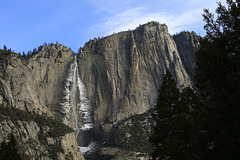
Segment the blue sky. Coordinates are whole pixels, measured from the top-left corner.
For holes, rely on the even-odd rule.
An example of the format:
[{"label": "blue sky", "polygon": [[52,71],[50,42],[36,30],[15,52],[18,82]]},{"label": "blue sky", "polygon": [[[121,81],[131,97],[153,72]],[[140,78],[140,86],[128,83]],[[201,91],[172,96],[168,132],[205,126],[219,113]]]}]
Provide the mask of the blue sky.
[{"label": "blue sky", "polygon": [[222,2],[224,5],[225,0],[20,0],[1,0],[0,11],[0,48],[3,48],[4,44],[16,52],[26,52],[34,49],[46,42],[47,43],[56,43],[56,41],[72,49],[76,53],[79,47],[83,47],[86,42],[95,37],[100,37],[112,34],[120,31],[124,31],[130,29],[134,29],[141,24],[151,21],[157,21],[160,23],[166,23],[171,34],[179,32],[183,30],[194,31],[202,36],[206,33],[203,29],[204,22],[202,20],[203,8],[209,8],[212,13],[214,12],[218,1]]}]

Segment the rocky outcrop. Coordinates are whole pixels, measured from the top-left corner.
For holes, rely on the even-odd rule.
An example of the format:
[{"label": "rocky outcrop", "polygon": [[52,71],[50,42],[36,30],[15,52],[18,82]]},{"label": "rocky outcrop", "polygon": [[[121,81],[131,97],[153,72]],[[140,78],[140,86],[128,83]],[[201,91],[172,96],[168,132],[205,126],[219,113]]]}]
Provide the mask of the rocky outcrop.
[{"label": "rocky outcrop", "polygon": [[52,113],[53,113],[55,118],[61,119],[61,102],[63,102],[63,92],[65,83],[68,73],[69,68],[74,59],[74,52],[72,51],[68,48],[64,46],[56,44],[53,44],[49,46],[44,46],[40,47],[38,53],[30,58],[27,66],[31,69],[30,71],[33,76],[34,74],[34,81],[36,81],[38,93],[40,101],[44,103],[45,106],[50,109]]},{"label": "rocky outcrop", "polygon": [[[90,104],[93,110],[94,120],[95,123],[100,123],[106,121],[115,122],[134,115],[143,113],[152,108],[156,100],[159,88],[162,82],[163,75],[168,67],[177,81],[179,88],[182,88],[186,86],[191,86],[192,81],[190,76],[191,68],[186,69],[187,63],[193,59],[185,58],[184,46],[179,52],[180,41],[176,44],[172,36],[169,34],[167,26],[155,22],[151,22],[141,26],[133,31],[123,32],[103,38],[90,41],[82,48],[78,57],[80,76],[84,83],[85,83]],[[194,54],[193,52],[197,46],[187,43],[188,39],[184,39],[184,35],[182,41],[188,45],[186,49],[188,54]],[[194,66],[192,63],[189,67]]]},{"label": "rocky outcrop", "polygon": [[[56,44],[52,44],[39,47],[38,52],[27,59],[16,54],[11,54],[0,61],[0,105],[9,106],[34,114],[45,115],[61,120],[62,116],[61,112],[61,106],[65,81],[67,77],[69,67],[73,60],[75,54],[69,48]],[[13,133],[21,145],[20,149],[22,156],[26,154],[29,158],[50,159],[84,159],[79,150],[74,132],[55,137],[54,136],[50,137],[41,136],[41,134],[46,132],[50,129],[41,125],[33,121],[11,120],[5,117],[5,121],[0,123],[0,136],[1,142],[8,134]]]},{"label": "rocky outcrop", "polygon": [[37,87],[38,83],[34,80],[34,76],[35,75],[31,74],[31,70],[23,61],[18,55],[11,55],[6,59],[2,61],[1,62],[0,75],[1,73],[0,84],[0,104],[7,104],[14,107],[22,109],[22,110],[31,111],[41,114],[42,113],[46,113],[51,116],[51,113],[44,103],[39,99],[38,89]]},{"label": "rocky outcrop", "polygon": [[0,78],[0,104],[7,104],[27,111],[34,112],[39,114],[44,113],[50,115],[54,114],[55,117],[60,118],[61,114],[59,114],[61,101],[62,101],[64,85],[70,63],[73,61],[74,53],[68,48],[61,45],[53,44],[47,46],[40,46],[38,52],[26,61],[22,57],[13,54],[4,60],[1,61],[0,66],[1,64],[0,71],[1,69]]},{"label": "rocky outcrop", "polygon": [[[48,160],[55,159],[63,160],[67,159],[78,160],[82,160],[84,159],[78,148],[76,141],[74,140],[75,138],[74,132],[66,134],[66,135],[54,138],[48,137],[44,137],[39,134],[45,132],[50,129],[47,127],[42,128],[42,126],[37,125],[37,123],[33,121],[28,122],[26,121],[20,121],[20,120],[12,122],[11,120],[7,119],[0,123],[0,140],[2,141],[6,139],[12,132],[18,143],[18,148],[20,155],[22,158],[27,157],[30,159]],[[46,138],[46,140],[42,139]]]},{"label": "rocky outcrop", "polygon": [[[102,145],[93,152],[89,152],[85,155],[86,159],[94,159],[94,157],[98,157],[100,159],[137,159],[142,159],[146,160],[151,158],[150,156],[153,150],[153,147],[149,141],[149,137],[151,136],[155,122],[152,117],[152,109],[149,111],[139,115],[135,115],[120,121],[114,124],[105,123],[101,125],[102,130],[106,133],[108,133]],[[105,129],[110,127],[111,125],[110,129]]]},{"label": "rocky outcrop", "polygon": [[149,142],[149,138],[153,131],[153,127],[155,123],[155,122],[152,117],[152,110],[149,111],[139,115],[135,115],[120,121],[112,126],[111,130],[110,130],[108,138],[105,143],[106,146],[115,147],[116,147],[133,151],[138,151],[138,152],[151,154],[153,150],[153,148]]}]

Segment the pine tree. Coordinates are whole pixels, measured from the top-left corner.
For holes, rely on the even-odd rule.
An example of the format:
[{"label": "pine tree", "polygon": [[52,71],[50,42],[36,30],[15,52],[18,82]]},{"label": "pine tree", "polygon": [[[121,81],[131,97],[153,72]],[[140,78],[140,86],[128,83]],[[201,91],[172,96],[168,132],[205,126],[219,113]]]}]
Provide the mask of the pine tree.
[{"label": "pine tree", "polygon": [[151,137],[150,136],[150,141],[155,148],[154,152],[152,154],[153,159],[164,159],[179,160],[183,160],[202,159],[198,156],[201,149],[198,142],[203,139],[199,139],[199,135],[200,131],[198,126],[199,122],[198,123],[199,116],[202,116],[200,108],[201,104],[195,89],[190,87],[184,88],[180,94],[175,81],[168,69],[163,79],[163,83],[160,89],[158,98],[157,103],[154,108],[155,112],[154,111],[153,117],[156,122],[156,126],[154,127],[154,131]]},{"label": "pine tree", "polygon": [[171,153],[170,153],[169,149],[171,149],[171,144],[173,144],[172,139],[168,137],[170,137],[174,134],[172,130],[174,125],[174,115],[176,114],[175,110],[177,103],[178,105],[179,97],[179,89],[177,88],[175,80],[174,80],[172,75],[168,69],[163,79],[163,82],[160,88],[157,103],[154,107],[155,111],[155,114],[153,114],[153,117],[156,122],[156,126],[154,128],[154,132],[150,138],[150,142],[152,143],[155,148],[154,152],[152,154],[153,159],[161,158],[159,159],[168,158]]},{"label": "pine tree", "polygon": [[185,160],[189,159],[189,160],[194,158],[193,149],[193,136],[192,123],[193,125],[192,116],[192,112],[195,108],[197,104],[197,97],[192,89],[188,88],[184,89],[182,93],[180,93],[175,81],[168,69],[163,79],[163,83],[160,89],[158,98],[157,103],[154,108],[155,110],[153,117],[156,122],[156,126],[154,127],[154,131],[151,137],[150,136],[150,141],[155,148],[154,152],[152,154],[153,159],[174,159],[181,160],[181,159]]},{"label": "pine tree", "polygon": [[[194,160],[192,159],[197,160],[197,159],[201,160],[202,158],[198,157],[200,152],[205,152],[205,150],[203,150],[202,146],[199,146],[201,140],[203,139],[200,139],[201,128],[199,128],[199,123],[200,125],[199,119],[201,119],[203,114],[202,110],[198,108],[200,107],[198,106],[202,106],[202,104],[197,94],[196,88],[194,87],[186,87],[188,88],[184,88],[180,94],[180,99],[179,106],[180,110],[179,112],[181,116],[184,121],[183,121],[181,130],[185,132],[182,133],[183,136],[181,137],[182,143],[182,148],[181,152],[185,155],[185,159]],[[175,123],[179,123],[178,121]]]},{"label": "pine tree", "polygon": [[203,17],[206,24],[204,27],[208,34],[201,40],[201,46],[199,50],[196,54],[197,61],[196,76],[195,75],[196,86],[199,92],[200,97],[203,104],[202,108],[203,112],[200,124],[201,130],[203,134],[199,137],[203,141],[199,141],[199,147],[201,144],[205,151],[200,156],[205,159],[240,159],[240,141],[239,137],[240,133],[240,61],[240,1],[227,0],[227,8],[220,3],[219,3],[216,11],[217,17],[215,19],[213,14],[205,9]]},{"label": "pine tree", "polygon": [[7,51],[7,49],[6,45],[4,45],[3,50],[6,51]]}]

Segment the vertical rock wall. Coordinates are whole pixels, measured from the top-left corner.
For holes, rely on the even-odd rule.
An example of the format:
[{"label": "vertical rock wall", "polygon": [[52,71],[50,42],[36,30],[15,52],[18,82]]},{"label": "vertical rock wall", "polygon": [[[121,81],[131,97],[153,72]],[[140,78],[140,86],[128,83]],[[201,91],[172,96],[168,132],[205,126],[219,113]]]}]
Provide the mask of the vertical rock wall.
[{"label": "vertical rock wall", "polygon": [[[93,110],[94,118],[95,123],[100,123],[104,121],[114,122],[128,117],[132,115],[142,113],[153,107],[158,93],[158,90],[162,82],[162,78],[167,68],[171,71],[177,81],[180,88],[192,85],[191,78],[183,63],[188,63],[184,58],[185,51],[182,48],[180,56],[178,47],[170,34],[169,34],[167,26],[154,22],[149,23],[139,27],[133,31],[123,32],[99,39],[95,39],[85,44],[78,57],[80,75],[86,86],[88,97]],[[196,46],[189,45],[187,50],[189,50],[189,54],[194,54],[193,51]]]}]

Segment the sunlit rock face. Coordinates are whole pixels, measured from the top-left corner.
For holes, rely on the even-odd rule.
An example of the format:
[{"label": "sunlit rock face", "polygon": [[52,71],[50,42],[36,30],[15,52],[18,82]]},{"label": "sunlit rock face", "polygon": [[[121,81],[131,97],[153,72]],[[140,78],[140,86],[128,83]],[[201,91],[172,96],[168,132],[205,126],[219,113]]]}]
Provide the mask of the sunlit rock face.
[{"label": "sunlit rock face", "polygon": [[60,117],[59,111],[60,109],[60,105],[63,95],[64,84],[67,74],[68,69],[74,57],[74,53],[68,48],[64,46],[56,44],[54,44],[47,46],[41,46],[39,49],[38,53],[37,53],[27,60],[25,60],[17,55],[13,55],[0,62],[0,87],[0,104],[7,104],[14,107],[31,112],[35,112],[40,114],[45,113],[51,116]]},{"label": "sunlit rock face", "polygon": [[54,117],[60,120],[62,119],[62,114],[60,113],[61,107],[61,102],[63,102],[62,97],[64,96],[63,92],[66,79],[68,75],[68,71],[70,66],[74,59],[74,52],[70,49],[64,46],[56,44],[53,44],[49,46],[43,46],[39,48],[39,52],[31,58],[30,58],[28,62],[28,66],[31,70],[31,73],[34,77],[33,81],[36,81],[35,87],[38,94],[39,101],[45,105],[50,110]]},{"label": "sunlit rock face", "polygon": [[[68,71],[71,64],[74,60],[74,53],[67,47],[57,44],[52,44],[50,45],[46,45],[39,47],[38,52],[28,59],[25,59],[19,55],[13,54],[6,58],[0,61],[0,105],[4,105],[21,109],[31,113],[34,112],[38,114],[45,114],[59,120],[63,120],[63,115],[61,112],[61,104],[63,102],[65,82],[68,75]],[[56,159],[69,159],[67,157],[71,157],[70,159],[84,159],[79,150],[74,133],[69,133],[59,137],[47,137],[46,142],[42,143],[41,135],[39,136],[41,132],[48,133],[49,128],[37,125],[34,121],[13,121],[8,119],[8,118],[0,123],[0,142],[12,132],[21,146],[21,153],[23,152],[32,157],[44,157],[38,159],[52,159],[50,151],[46,150],[51,146],[56,146],[62,149],[63,152],[56,153],[57,155]]]},{"label": "sunlit rock face", "polygon": [[[89,104],[93,110],[93,115],[94,123],[97,124],[104,122],[115,122],[136,114],[143,113],[154,106],[160,85],[161,85],[163,76],[167,68],[170,70],[176,80],[179,87],[181,88],[192,85],[192,72],[195,65],[194,58],[194,52],[198,46],[198,43],[195,43],[196,35],[188,32],[189,36],[184,33],[174,36],[174,38],[169,34],[167,26],[154,22],[150,22],[150,23],[143,25],[132,31],[123,32],[99,39],[95,39],[88,42],[81,50],[78,56],[79,74],[86,87],[87,96],[89,100]],[[188,64],[190,61],[192,64]]]}]

